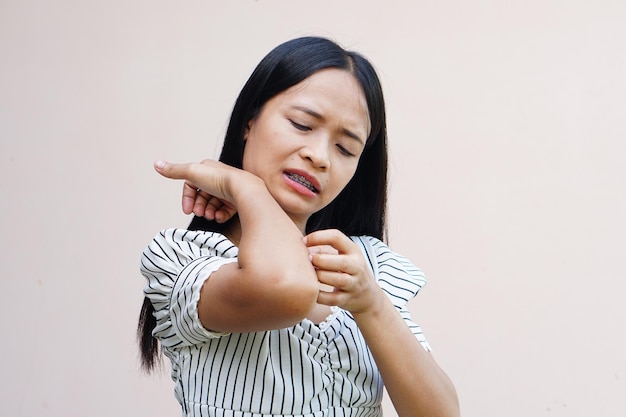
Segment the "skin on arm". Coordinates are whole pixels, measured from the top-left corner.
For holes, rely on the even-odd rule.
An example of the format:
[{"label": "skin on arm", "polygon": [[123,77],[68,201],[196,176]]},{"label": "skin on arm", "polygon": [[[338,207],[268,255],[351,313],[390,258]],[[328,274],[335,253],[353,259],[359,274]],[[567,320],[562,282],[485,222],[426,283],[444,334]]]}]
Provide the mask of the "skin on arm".
[{"label": "skin on arm", "polygon": [[[318,281],[334,288],[332,291],[320,291],[317,303],[338,306],[351,312],[373,355],[387,390],[397,412],[400,417],[435,416],[440,417],[456,417],[460,415],[458,400],[453,384],[436,362],[431,354],[424,349],[406,324],[393,304],[373,278],[359,247],[341,232],[334,230],[321,230],[308,235],[305,239],[307,246],[312,247],[311,261],[317,269]],[[318,249],[328,244],[336,250],[337,254]]]},{"label": "skin on arm", "polygon": [[154,168],[163,176],[174,179],[184,179],[209,195],[220,200],[237,211],[241,227],[238,262],[224,265],[214,272],[202,287],[198,308],[200,320],[205,328],[216,331],[233,332],[259,331],[290,326],[302,320],[315,304],[318,292],[317,277],[308,257],[308,251],[302,241],[302,233],[271,196],[262,180],[251,173],[214,161],[206,161],[201,164],[175,164],[158,161]]}]

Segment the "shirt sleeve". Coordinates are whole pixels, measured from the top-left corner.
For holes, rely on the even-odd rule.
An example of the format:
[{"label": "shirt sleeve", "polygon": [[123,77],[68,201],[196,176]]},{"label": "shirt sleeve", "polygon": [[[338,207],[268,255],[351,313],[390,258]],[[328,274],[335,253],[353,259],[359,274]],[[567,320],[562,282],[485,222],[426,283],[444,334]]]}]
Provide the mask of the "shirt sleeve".
[{"label": "shirt sleeve", "polygon": [[424,273],[405,257],[394,252],[379,239],[369,236],[351,237],[361,248],[368,262],[373,275],[382,289],[391,300],[408,326],[425,350],[431,351],[431,347],[427,341],[419,325],[414,322],[408,307],[408,301],[415,297],[420,290],[427,282]]},{"label": "shirt sleeve", "polygon": [[140,269],[147,282],[143,292],[152,302],[157,325],[152,333],[164,347],[173,348],[202,343],[209,339],[223,336],[225,333],[216,332],[205,329],[199,320],[197,306],[202,286],[212,273],[227,263],[237,262],[237,248],[225,237],[219,233],[191,231],[180,229],[169,229],[160,232],[142,253]]}]

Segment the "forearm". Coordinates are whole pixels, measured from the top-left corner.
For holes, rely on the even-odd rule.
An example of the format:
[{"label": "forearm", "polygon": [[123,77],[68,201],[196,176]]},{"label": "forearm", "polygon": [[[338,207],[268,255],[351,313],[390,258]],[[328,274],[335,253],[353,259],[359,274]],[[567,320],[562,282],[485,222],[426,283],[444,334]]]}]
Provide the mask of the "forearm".
[{"label": "forearm", "polygon": [[246,176],[246,185],[235,187],[234,198],[238,212],[241,225],[241,239],[239,245],[239,265],[242,270],[252,272],[252,276],[261,281],[260,285],[264,286],[273,285],[273,294],[281,289],[285,291],[292,289],[310,292],[312,296],[310,302],[314,302],[315,295],[311,291],[317,291],[317,280],[314,269],[309,261],[307,249],[303,243],[301,232],[294,223],[284,212],[267,190],[262,180],[244,172]]},{"label": "forearm", "polygon": [[390,397],[399,416],[404,417],[432,416],[443,417],[455,417],[460,415],[458,400],[455,389],[450,380],[437,364],[430,353],[423,348],[408,327],[391,302],[385,295],[381,294],[374,308],[362,313],[355,313],[354,317],[374,357]]},{"label": "forearm", "polygon": [[239,216],[241,234],[237,262],[224,265],[211,273],[211,278],[204,281],[198,303],[198,314],[201,322],[208,329],[227,332],[259,331],[289,326],[301,320],[316,302],[318,289],[315,271],[309,261],[308,252],[303,243],[301,232],[271,196],[263,181],[251,173],[214,161],[207,161],[200,164],[173,164],[161,161],[155,163],[156,170],[167,178],[184,179],[197,188],[237,209]]},{"label": "forearm", "polygon": [[203,286],[198,306],[199,318],[205,327],[212,330],[230,332],[249,332],[288,327],[302,320],[314,305],[317,298],[318,286],[315,272],[308,258],[308,252],[302,241],[302,234],[269,193],[262,180],[247,172],[229,168],[222,188],[228,191],[221,196],[237,208],[239,222],[230,233],[239,246],[237,262],[223,266],[213,273]]}]

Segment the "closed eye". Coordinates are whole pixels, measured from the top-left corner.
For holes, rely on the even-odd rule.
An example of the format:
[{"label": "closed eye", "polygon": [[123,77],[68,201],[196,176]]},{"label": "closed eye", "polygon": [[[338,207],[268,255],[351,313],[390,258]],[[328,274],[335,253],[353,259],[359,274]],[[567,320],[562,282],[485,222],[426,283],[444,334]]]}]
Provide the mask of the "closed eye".
[{"label": "closed eye", "polygon": [[355,156],[354,154],[349,151],[344,147],[342,145],[338,144],[337,147],[339,150],[343,155],[352,157]]},{"label": "closed eye", "polygon": [[301,131],[310,131],[311,129],[311,128],[305,125],[300,124],[292,120],[289,120],[289,121],[292,125],[292,126]]}]

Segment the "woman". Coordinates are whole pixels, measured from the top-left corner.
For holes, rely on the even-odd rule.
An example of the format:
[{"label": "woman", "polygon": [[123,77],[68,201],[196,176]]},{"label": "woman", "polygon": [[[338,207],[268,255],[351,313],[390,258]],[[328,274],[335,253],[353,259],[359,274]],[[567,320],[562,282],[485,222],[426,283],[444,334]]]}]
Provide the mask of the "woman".
[{"label": "woman", "polygon": [[419,327],[411,321],[406,303],[425,282],[422,273],[407,260],[384,245],[387,168],[385,113],[381,87],[373,67],[362,57],[324,38],[308,37],[289,41],[275,48],[261,61],[242,90],[233,109],[220,160],[192,164],[155,163],[155,169],[167,178],[184,179],[183,212],[196,215],[188,230],[171,229],[160,232],[143,253],[141,269],[148,282],[139,327],[144,367],[153,368],[160,346],[171,361],[176,396],[186,416],[257,416],[280,415],[327,416],[380,416],[383,380],[399,416],[458,416],[458,404],[452,384],[434,360]]}]

